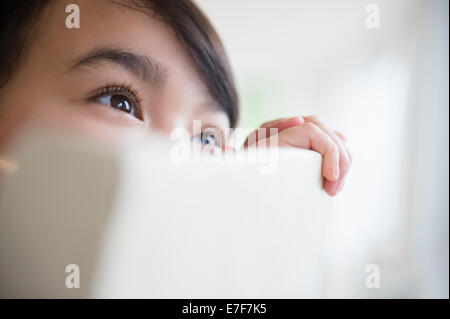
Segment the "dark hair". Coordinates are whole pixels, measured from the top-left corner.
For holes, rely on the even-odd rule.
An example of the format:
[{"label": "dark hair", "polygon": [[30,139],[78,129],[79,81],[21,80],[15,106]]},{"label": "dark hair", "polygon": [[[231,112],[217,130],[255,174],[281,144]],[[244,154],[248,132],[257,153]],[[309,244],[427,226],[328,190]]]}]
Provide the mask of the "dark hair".
[{"label": "dark hair", "polygon": [[[210,94],[223,110],[227,113],[232,127],[236,125],[238,117],[238,98],[230,66],[224,49],[220,39],[209,21],[196,5],[190,0],[113,0],[118,3],[136,10],[152,13],[159,17],[173,30],[188,52],[208,88]],[[0,6],[1,10],[0,27],[0,41],[1,45],[0,56],[0,88],[6,84],[19,64],[22,54],[30,43],[34,27],[43,9],[51,0],[3,0]]]}]

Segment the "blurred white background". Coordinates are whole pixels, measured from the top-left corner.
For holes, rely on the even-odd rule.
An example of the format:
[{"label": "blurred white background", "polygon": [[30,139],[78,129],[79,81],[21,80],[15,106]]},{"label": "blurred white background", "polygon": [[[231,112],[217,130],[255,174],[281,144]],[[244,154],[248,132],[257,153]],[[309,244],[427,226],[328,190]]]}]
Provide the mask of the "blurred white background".
[{"label": "blurred white background", "polygon": [[[338,129],[346,135],[353,157],[353,166],[344,191],[335,199],[327,247],[323,297],[449,297],[449,112],[448,69],[449,3],[445,0],[382,0],[374,1],[352,0],[197,0],[219,32],[228,51],[240,92],[242,110],[240,127],[257,127],[264,121],[284,116],[316,114],[331,127]],[[380,269],[380,289],[368,289],[365,284],[367,264],[377,264]],[[365,11],[368,4],[375,4],[379,7],[380,28],[368,28],[365,21],[371,13]]]}]

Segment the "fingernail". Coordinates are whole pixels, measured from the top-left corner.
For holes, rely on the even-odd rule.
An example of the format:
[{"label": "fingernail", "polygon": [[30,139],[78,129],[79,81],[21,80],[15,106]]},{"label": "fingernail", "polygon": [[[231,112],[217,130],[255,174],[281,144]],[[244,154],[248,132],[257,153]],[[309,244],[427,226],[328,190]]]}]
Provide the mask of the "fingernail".
[{"label": "fingernail", "polygon": [[339,177],[339,167],[337,166],[335,166],[333,170],[333,177],[336,181]]},{"label": "fingernail", "polygon": [[288,121],[296,120],[302,123],[304,122],[304,121],[303,117],[299,116],[295,116],[287,119],[285,120]]}]

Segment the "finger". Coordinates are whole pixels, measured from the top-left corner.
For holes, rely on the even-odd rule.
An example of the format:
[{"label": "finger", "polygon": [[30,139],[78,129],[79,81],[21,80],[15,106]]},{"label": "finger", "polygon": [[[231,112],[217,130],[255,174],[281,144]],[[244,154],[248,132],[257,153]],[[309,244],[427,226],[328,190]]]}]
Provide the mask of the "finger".
[{"label": "finger", "polygon": [[338,147],[334,141],[323,131],[316,125],[310,122],[306,122],[305,124],[289,128],[278,134],[278,146],[290,146],[314,150],[315,151],[323,155],[322,174],[325,178],[331,181],[337,181],[339,177],[339,152]]},{"label": "finger", "polygon": [[279,127],[280,128],[284,127],[286,128],[290,125],[301,125],[305,122],[304,121],[303,117],[299,116],[294,116],[296,117],[284,118],[283,118],[268,122],[262,124],[260,127],[263,128]]},{"label": "finger", "polygon": [[338,131],[334,131],[334,133],[338,136],[345,142],[347,142],[347,138],[340,132]]},{"label": "finger", "polygon": [[343,188],[343,187],[345,183],[345,177],[344,179],[340,179],[337,181],[331,181],[325,178],[324,179],[323,184],[323,188],[327,193],[328,195],[333,196],[337,195]]},{"label": "finger", "polygon": [[351,164],[351,157],[349,152],[345,144],[341,138],[333,131],[329,129],[315,116],[309,116],[305,117],[305,121],[313,123],[319,127],[323,131],[335,142],[338,147],[339,151],[339,166],[340,176],[338,181],[331,183],[324,183],[324,187],[326,191],[334,192],[338,192],[342,187],[344,183],[339,183],[339,181],[344,179],[348,172],[350,168]]},{"label": "finger", "polygon": [[[267,138],[274,134],[278,133],[288,128],[295,126],[302,125],[304,122],[303,118],[299,116],[294,117],[276,120],[262,124],[262,126],[251,133],[249,135],[244,143],[243,147],[247,147],[255,143],[261,139]],[[265,129],[262,131],[260,130]],[[277,130],[270,130],[275,129]]]},{"label": "finger", "polygon": [[332,196],[336,195],[342,188],[344,184],[343,181],[347,174],[350,168],[351,164],[351,156],[349,151],[347,147],[341,138],[333,131],[327,128],[317,117],[313,116],[309,116],[304,119],[315,124],[322,129],[325,133],[329,135],[338,146],[339,150],[339,163],[340,175],[339,180],[335,181],[324,181],[324,188],[326,192]]}]

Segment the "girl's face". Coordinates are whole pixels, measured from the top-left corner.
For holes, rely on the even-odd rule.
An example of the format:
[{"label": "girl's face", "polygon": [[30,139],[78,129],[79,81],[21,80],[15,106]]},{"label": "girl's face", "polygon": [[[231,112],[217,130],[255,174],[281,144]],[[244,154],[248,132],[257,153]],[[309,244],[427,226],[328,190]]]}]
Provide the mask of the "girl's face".
[{"label": "girl's face", "polygon": [[0,149],[21,125],[30,121],[67,128],[96,137],[113,141],[136,134],[140,135],[153,130],[169,133],[174,128],[185,128],[192,132],[193,120],[200,120],[203,128],[214,128],[222,130],[230,125],[227,115],[209,95],[207,89],[187,52],[170,28],[159,19],[108,0],[77,0],[80,10],[80,29],[67,29],[65,22],[68,15],[65,10],[70,1],[54,1],[42,12],[38,22],[30,34],[32,40],[31,45],[24,50],[21,62],[10,80],[0,91]]}]

